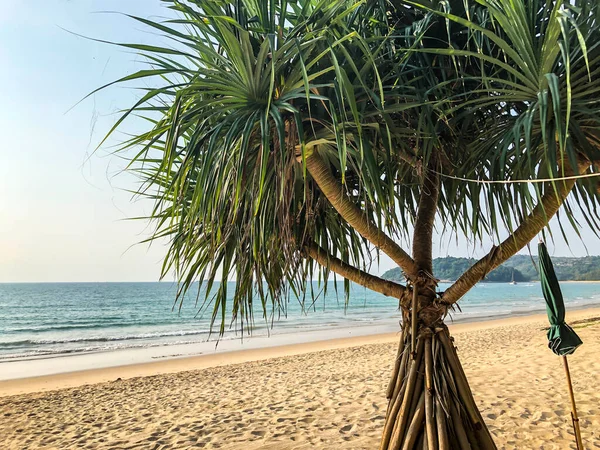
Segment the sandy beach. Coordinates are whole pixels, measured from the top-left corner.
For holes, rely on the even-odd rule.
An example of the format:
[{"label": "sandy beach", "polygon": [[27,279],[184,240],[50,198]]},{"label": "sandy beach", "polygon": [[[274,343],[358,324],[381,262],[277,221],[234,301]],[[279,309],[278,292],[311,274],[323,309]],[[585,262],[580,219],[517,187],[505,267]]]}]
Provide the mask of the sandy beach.
[{"label": "sandy beach", "polygon": [[[394,358],[397,337],[392,333],[243,351],[41,377],[0,382],[0,433],[3,449],[182,449],[186,448],[259,449],[303,449],[316,448],[371,449],[377,446],[386,409],[385,391]],[[574,448],[567,391],[561,360],[547,348],[544,328],[547,322],[544,315],[450,325],[479,407],[501,449],[558,449]],[[585,343],[570,360],[586,450],[600,447],[600,308],[570,312],[567,318]]]}]

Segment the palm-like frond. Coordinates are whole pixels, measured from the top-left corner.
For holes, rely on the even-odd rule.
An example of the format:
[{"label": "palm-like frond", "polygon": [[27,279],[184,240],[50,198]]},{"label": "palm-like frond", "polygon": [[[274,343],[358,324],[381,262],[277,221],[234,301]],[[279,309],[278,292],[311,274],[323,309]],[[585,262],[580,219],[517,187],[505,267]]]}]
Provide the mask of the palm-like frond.
[{"label": "palm-like frond", "polygon": [[[176,49],[129,45],[144,54],[152,66],[139,76],[159,76],[165,85],[149,91],[127,114],[142,114],[152,122],[152,129],[126,142],[125,149],[137,149],[131,164],[145,182],[141,190],[155,200],[156,237],[168,238],[171,243],[163,274],[175,270],[181,282],[181,294],[189,290],[195,280],[206,280],[207,304],[212,304],[213,321],[218,319],[224,332],[227,283],[214,284],[214,279],[235,277],[236,287],[233,296],[233,319],[246,323],[252,320],[253,300],[259,298],[266,313],[268,301],[275,309],[284,307],[288,293],[304,293],[315,266],[303,258],[304,245],[313,242],[352,265],[366,265],[371,259],[363,238],[343,220],[317,190],[298,158],[319,150],[352,198],[366,210],[369,217],[391,231],[399,227],[394,205],[396,196],[395,180],[381,176],[390,155],[380,143],[384,134],[375,112],[383,104],[381,80],[368,45],[344,23],[354,13],[358,3],[346,1],[330,2],[220,2],[206,1],[184,2],[174,0],[167,2],[182,15],[181,19],[159,24],[138,18],[177,42]],[[320,277],[326,280],[330,274],[326,268],[319,268]]]},{"label": "palm-like frond", "polygon": [[[487,183],[498,180],[504,181],[555,178],[564,176],[565,160],[573,168],[581,158],[593,161],[598,160],[598,100],[594,94],[600,87],[596,74],[600,63],[598,5],[592,2],[480,0],[476,2],[450,2],[452,7],[418,3],[420,7],[431,12],[429,19],[438,23],[435,32],[423,35],[424,47],[412,50],[445,59],[447,67],[457,64],[446,82],[442,80],[436,85],[439,110],[445,118],[453,135],[444,151],[447,163],[441,170],[447,175],[481,182],[469,183],[448,177],[444,179],[442,214],[451,228],[458,226],[463,234],[477,236],[496,234],[505,227],[511,231],[529,213],[548,187],[518,183],[512,185]],[[594,230],[599,230],[596,206],[597,179],[586,179],[578,183],[576,200],[581,214]],[[447,45],[439,45],[442,27],[447,30]],[[563,218],[574,221],[571,208]]]},{"label": "palm-like frond", "polygon": [[[181,18],[160,23],[134,18],[161,32],[173,44],[170,48],[124,43],[144,55],[150,67],[118,81],[129,81],[153,77],[157,87],[147,88],[139,101],[116,122],[115,129],[132,113],[149,119],[150,129],[125,143],[124,148],[134,152],[131,165],[145,182],[139,191],[155,200],[156,236],[171,240],[163,274],[175,270],[184,294],[196,280],[206,280],[206,301],[224,331],[228,295],[226,283],[214,284],[219,275],[236,280],[232,311],[243,326],[252,320],[253,299],[260,299],[262,310],[283,308],[290,293],[299,296],[311,287],[306,282],[317,269],[320,279],[327,280],[330,271],[306,257],[305,246],[315,244],[353,266],[366,268],[371,259],[366,237],[344,220],[307,170],[306,160],[317,153],[340,184],[339,192],[359,207],[367,221],[397,239],[408,237],[427,178],[437,172],[442,178],[437,210],[444,227],[476,240],[517,226],[543,196],[560,185],[496,184],[492,182],[559,177],[582,159],[598,162],[598,102],[595,94],[600,91],[600,32],[598,5],[585,2],[488,0],[443,2],[323,0],[257,1],[164,0]],[[575,199],[589,227],[598,231],[596,183],[591,180],[578,182]],[[577,229],[575,210],[568,203],[563,216]]]}]

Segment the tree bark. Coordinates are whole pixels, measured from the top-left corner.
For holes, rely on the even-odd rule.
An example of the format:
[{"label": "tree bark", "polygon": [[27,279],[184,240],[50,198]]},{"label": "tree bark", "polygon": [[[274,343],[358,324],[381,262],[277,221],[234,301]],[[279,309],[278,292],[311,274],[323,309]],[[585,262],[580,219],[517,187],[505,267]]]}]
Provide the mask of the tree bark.
[{"label": "tree bark", "polygon": [[[550,184],[546,185],[544,194],[534,209],[514,232],[498,246],[493,248],[488,254],[473,265],[451,286],[443,293],[442,302],[446,304],[452,304],[456,302],[488,273],[510,258],[526,245],[539,233],[545,228],[550,220],[556,213],[575,185],[576,180],[572,179],[559,182],[556,189]],[[583,173],[589,166],[589,162],[579,162],[578,173]],[[564,171],[566,176],[573,176],[574,172],[568,165],[569,169]]]},{"label": "tree bark", "polygon": [[418,272],[415,262],[405,251],[371,221],[363,211],[349,199],[344,191],[344,187],[339,182],[331,173],[329,166],[316,152],[312,152],[305,160],[307,169],[321,191],[344,220],[366,239],[390,257],[405,273],[408,279],[416,279]]},{"label": "tree bark", "polygon": [[339,275],[345,278],[369,289],[380,293],[386,296],[394,297],[400,299],[404,294],[407,288],[397,283],[377,277],[354,267],[329,254],[323,249],[314,243],[305,246],[309,256],[321,265],[328,268]]},{"label": "tree bark", "polygon": [[432,158],[424,175],[414,228],[413,241],[413,258],[419,270],[432,277],[433,268],[432,267],[432,237],[435,218],[437,211],[437,205],[439,194],[439,176],[436,171],[435,159]]}]

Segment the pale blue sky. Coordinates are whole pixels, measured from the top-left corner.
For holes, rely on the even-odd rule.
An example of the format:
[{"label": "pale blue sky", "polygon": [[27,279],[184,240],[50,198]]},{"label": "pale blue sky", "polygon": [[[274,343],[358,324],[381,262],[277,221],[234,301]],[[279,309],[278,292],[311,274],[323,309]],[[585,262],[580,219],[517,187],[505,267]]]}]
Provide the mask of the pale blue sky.
[{"label": "pale blue sky", "polygon": [[131,195],[119,189],[133,186],[129,175],[117,175],[123,163],[103,150],[86,159],[115,119],[115,111],[133,101],[138,93],[122,88],[113,88],[93,96],[67,113],[69,109],[91,90],[137,69],[136,56],[116,47],[76,37],[60,28],[92,37],[121,41],[144,40],[148,42],[156,39],[130,19],[116,14],[98,14],[97,11],[119,11],[143,16],[164,15],[168,13],[158,0],[107,1],[103,0],[32,0],[4,2],[0,16],[0,58],[3,68],[0,72],[0,131],[3,138],[0,153],[0,281],[81,281],[157,280],[164,249],[159,247],[131,246],[145,236],[145,222],[122,220],[143,214],[145,205],[131,202]]},{"label": "pale blue sky", "polygon": [[[112,41],[153,43],[160,39],[137,23],[121,15],[97,13],[101,11],[116,11],[153,18],[171,14],[156,0],[30,0],[4,2],[0,16],[0,99],[0,134],[2,138],[0,149],[0,282],[25,281],[149,281],[158,280],[164,246],[133,245],[148,235],[145,222],[123,220],[144,214],[149,205],[131,201],[131,195],[121,189],[133,187],[133,179],[128,175],[118,174],[123,164],[104,149],[87,158],[116,118],[116,111],[131,104],[138,93],[123,87],[114,87],[96,94],[67,113],[70,108],[95,88],[134,71],[141,66],[135,55],[120,48],[83,39],[63,30]],[[485,253],[462,243],[457,246],[437,248],[437,254],[463,256]],[[575,237],[570,251],[561,242],[555,250],[556,255],[585,255],[584,246]],[[590,253],[597,254],[597,238],[586,232],[585,237]],[[384,259],[380,268],[372,268],[375,274],[393,266]]]}]

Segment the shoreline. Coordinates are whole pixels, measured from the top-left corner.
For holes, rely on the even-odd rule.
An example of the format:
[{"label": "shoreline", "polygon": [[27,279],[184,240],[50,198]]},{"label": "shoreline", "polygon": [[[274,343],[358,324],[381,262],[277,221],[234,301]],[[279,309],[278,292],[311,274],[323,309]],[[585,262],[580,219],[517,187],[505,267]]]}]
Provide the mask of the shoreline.
[{"label": "shoreline", "polygon": [[[24,317],[5,315],[0,327],[7,332],[0,340],[0,381],[28,376],[37,376],[143,363],[159,360],[237,350],[252,349],[354,336],[398,332],[401,316],[395,299],[370,296],[361,290],[355,291],[349,304],[342,304],[335,295],[331,295],[327,307],[323,298],[323,313],[312,310],[322,308],[291,307],[273,326],[273,310],[265,320],[257,320],[251,335],[246,334],[242,337],[232,324],[225,331],[225,335],[219,338],[218,331],[212,333],[206,316],[197,320],[195,307],[176,317],[161,306],[168,293],[152,284],[150,288],[134,288],[126,297],[132,300],[122,307],[113,301],[123,294],[122,289],[102,287],[101,291],[107,302],[100,308],[66,308],[66,303],[55,311],[44,311],[38,328],[36,310],[29,304]],[[462,310],[452,311],[446,319],[446,323],[461,323],[543,313],[546,305],[540,296],[538,284],[528,283],[517,286],[509,286],[502,283],[481,283],[461,303]],[[564,286],[568,293],[567,308],[571,310],[600,306],[600,283],[576,283]],[[74,292],[60,296],[62,303],[85,297],[87,291],[77,287]],[[142,298],[152,298],[152,308],[140,316]],[[119,313],[106,315],[102,309],[121,308]],[[48,294],[53,298],[65,289],[61,288]]]},{"label": "shoreline", "polygon": [[[285,335],[276,335],[262,339],[271,339],[274,345],[268,346],[251,346],[241,349],[231,349],[218,352],[194,354],[173,354],[166,356],[160,356],[144,362],[137,362],[129,355],[116,359],[117,364],[92,367],[81,370],[65,370],[61,360],[80,356],[98,360],[102,353],[53,358],[51,359],[60,365],[58,372],[44,375],[25,376],[21,375],[34,373],[27,365],[30,361],[4,363],[0,364],[0,370],[4,371],[8,365],[20,365],[21,376],[0,380],[0,397],[48,391],[127,379],[177,373],[252,362],[270,360],[276,358],[375,344],[382,344],[396,342],[399,331],[383,333],[358,333],[351,329],[350,336],[320,339],[314,335],[312,341],[280,343],[274,340]],[[531,314],[483,320],[447,323],[451,333],[455,335],[467,332],[485,330],[534,322],[547,322],[547,316],[536,312]],[[572,322],[584,316],[600,315],[600,306],[595,305],[578,309],[572,309],[567,312],[567,321]],[[33,361],[37,364],[48,364],[48,359]],[[110,356],[118,352],[112,351],[104,354]],[[369,327],[362,327],[364,331]],[[323,334],[330,334],[327,330]]]},{"label": "shoreline", "polygon": [[[170,359],[183,356],[194,356],[210,353],[219,353],[249,349],[267,348],[276,346],[334,339],[355,335],[360,336],[393,333],[397,332],[401,317],[389,317],[366,322],[329,323],[320,326],[298,327],[276,326],[245,337],[231,336],[200,341],[179,342],[159,341],[150,344],[81,351],[77,350],[43,354],[18,356],[3,358],[0,354],[0,375],[0,382],[22,376],[10,376],[11,366],[26,365],[58,359],[71,360],[90,360],[90,356],[97,355],[105,360],[100,365],[87,363],[75,364],[70,370],[59,370],[63,373],[147,362],[157,359]],[[452,311],[445,319],[446,324],[460,324],[476,322],[483,322],[516,317],[525,317],[545,313],[545,305],[531,309],[483,313],[467,311]],[[600,308],[600,298],[578,304],[567,304],[568,311],[576,311],[587,309]],[[36,367],[28,367],[27,373],[34,371],[37,375],[49,375],[55,373],[37,373]],[[283,344],[273,343],[283,340]],[[110,355],[116,356],[112,362]]]}]

